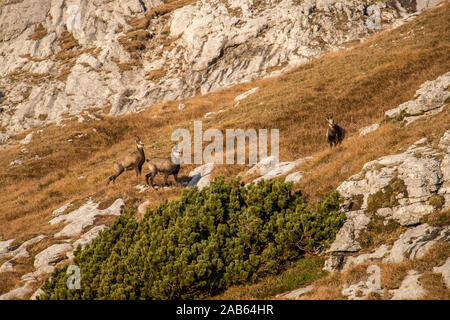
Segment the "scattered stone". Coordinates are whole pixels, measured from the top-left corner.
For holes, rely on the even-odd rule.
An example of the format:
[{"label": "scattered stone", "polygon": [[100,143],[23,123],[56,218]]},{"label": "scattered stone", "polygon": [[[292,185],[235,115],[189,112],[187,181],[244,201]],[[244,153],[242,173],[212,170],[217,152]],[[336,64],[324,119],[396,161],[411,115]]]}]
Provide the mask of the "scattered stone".
[{"label": "scattered stone", "polygon": [[66,243],[61,244],[55,244],[47,248],[36,255],[34,261],[34,267],[37,269],[38,273],[50,273],[54,270],[54,266],[59,262],[66,259],[65,253],[73,249],[73,245]]},{"label": "scattered stone", "polygon": [[100,225],[95,227],[94,227],[87,232],[83,235],[76,241],[73,244],[73,249],[77,249],[80,245],[83,250],[90,242],[91,244],[92,240],[96,238],[100,232],[106,228],[106,225]]},{"label": "scattered stone", "polygon": [[[255,174],[261,176],[252,181],[256,183],[260,180],[267,180],[282,176],[292,171],[295,167],[308,160],[312,160],[312,157],[301,158],[291,162],[286,162],[276,163],[276,159],[272,156],[264,158],[245,173],[244,176],[252,175]],[[299,171],[298,173],[291,176],[290,178],[298,179],[301,174]]]},{"label": "scattered stone", "polygon": [[[12,261],[21,258],[25,258],[29,257],[29,254],[27,250],[27,247],[37,243],[39,242],[47,236],[41,235],[26,241],[19,246],[17,247],[10,247],[10,246],[6,248],[8,250],[1,250],[1,247],[0,250],[0,258],[6,258],[11,260],[9,261]],[[7,241],[11,241],[10,244],[13,241],[9,240]]]},{"label": "scattered stone", "polygon": [[178,110],[183,110],[185,108],[185,104],[181,103],[178,105]]},{"label": "scattered stone", "polygon": [[30,300],[38,300],[38,297],[43,294],[46,293],[40,288],[36,290],[30,298]]},{"label": "scattered stone", "polygon": [[424,295],[425,291],[421,285],[420,286],[419,280],[420,274],[414,270],[410,270],[405,278],[402,282],[400,288],[396,290],[392,290],[393,296],[391,300],[403,300],[412,299],[416,300],[420,298]]},{"label": "scattered stone", "polygon": [[11,262],[7,261],[8,262],[3,263],[1,267],[0,268],[0,273],[5,272],[12,272],[14,269],[13,264]]},{"label": "scattered stone", "polygon": [[52,216],[56,216],[55,217],[60,215],[65,212],[68,208],[72,206],[72,204],[70,203],[68,203],[66,204],[61,207],[57,209],[52,212]]},{"label": "scattered stone", "polygon": [[23,286],[10,291],[10,292],[0,295],[0,300],[10,300],[17,299],[22,300],[28,295],[32,292],[31,285],[35,281],[32,281],[28,282]]},{"label": "scattered stone", "polygon": [[293,299],[297,299],[301,297],[303,295],[309,292],[314,289],[313,285],[310,285],[304,288],[301,288],[291,291],[287,293],[277,295],[276,297],[278,298]]},{"label": "scattered stone", "polygon": [[404,120],[407,125],[421,118],[441,112],[444,110],[445,101],[450,97],[450,93],[447,89],[450,85],[450,72],[448,72],[432,81],[427,81],[417,90],[413,100],[411,100],[402,104],[396,108],[386,111],[385,114],[387,118],[395,118]]},{"label": "scattered stone", "polygon": [[140,193],[141,193],[149,189],[149,187],[145,185],[137,185],[136,188],[139,192]]},{"label": "scattered stone", "polygon": [[356,252],[361,249],[360,245],[356,240],[361,232],[365,229],[370,222],[370,218],[365,215],[363,210],[346,212],[347,219],[343,226],[339,231],[337,235],[335,240],[328,251],[332,253],[352,252]]},{"label": "scattered stone", "polygon": [[76,210],[64,215],[60,215],[50,220],[49,224],[57,224],[63,222],[70,222],[62,230],[54,235],[54,237],[71,237],[82,233],[83,229],[93,224],[97,216],[108,215],[120,215],[125,202],[121,199],[117,199],[109,208],[102,210],[97,209],[98,204],[90,200],[84,205]]},{"label": "scattered stone", "polygon": [[351,256],[347,257],[345,261],[345,263],[342,269],[345,270],[349,269],[351,266],[358,265],[370,262],[374,262],[381,261],[388,255],[390,251],[386,245],[382,245],[382,246],[374,250],[373,250],[369,253],[359,255],[355,257]]},{"label": "scattered stone", "polygon": [[362,300],[367,298],[369,294],[374,293],[382,294],[383,290],[381,289],[380,270],[378,266],[372,265],[367,268],[367,273],[370,274],[369,278],[364,281],[360,281],[359,283],[348,286],[344,286],[341,293],[350,300]]},{"label": "scattered stone", "polygon": [[293,173],[288,175],[285,180],[287,182],[291,182],[296,183],[300,182],[303,177],[304,172],[295,172]]},{"label": "scattered stone", "polygon": [[10,165],[11,166],[18,166],[23,164],[23,161],[19,160],[15,160],[11,162]]},{"label": "scattered stone", "polygon": [[448,226],[441,228],[429,226],[428,224],[423,224],[416,227],[406,230],[393,245],[389,255],[386,257],[385,262],[392,262],[396,263],[404,261],[406,259],[410,259],[410,260],[423,257],[426,252],[438,241],[450,241],[450,226]]},{"label": "scattered stone", "polygon": [[33,133],[28,134],[24,139],[23,139],[19,142],[20,144],[25,145],[30,143],[33,136]]},{"label": "scattered stone", "polygon": [[235,97],[234,101],[236,102],[240,102],[240,101],[245,99],[249,96],[253,94],[258,91],[259,87],[256,87],[252,89],[236,97]]},{"label": "scattered stone", "polygon": [[188,184],[187,186],[190,187],[196,186],[200,189],[205,188],[203,187],[209,186],[210,180],[210,175],[212,172],[214,168],[214,163],[208,163],[206,164],[198,167],[189,173],[189,177],[191,177],[191,179]]},{"label": "scattered stone", "polygon": [[145,214],[148,206],[149,206],[151,202],[148,200],[147,199],[144,203],[140,204],[138,208],[138,212],[141,214]]},{"label": "scattered stone", "polygon": [[380,126],[380,124],[378,123],[360,129],[359,134],[360,136],[364,136],[372,132],[377,130]]},{"label": "scattered stone", "polygon": [[433,272],[437,273],[441,273],[445,282],[447,288],[450,289],[450,258],[447,258],[446,262],[441,266],[439,267],[435,267],[433,268]]}]

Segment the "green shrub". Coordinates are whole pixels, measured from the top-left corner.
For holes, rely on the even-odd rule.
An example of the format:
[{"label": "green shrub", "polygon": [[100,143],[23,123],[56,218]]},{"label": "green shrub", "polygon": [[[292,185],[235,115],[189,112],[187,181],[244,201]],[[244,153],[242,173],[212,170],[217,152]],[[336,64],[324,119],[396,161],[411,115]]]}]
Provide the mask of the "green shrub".
[{"label": "green shrub", "polygon": [[137,223],[131,214],[123,214],[117,218],[111,227],[104,230],[85,250],[76,250],[74,263],[81,269],[81,290],[70,290],[66,289],[67,267],[56,269],[51,279],[47,279],[43,287],[44,292],[43,299],[186,299],[203,298],[219,293],[232,284],[252,282],[265,275],[279,273],[288,262],[297,259],[306,252],[315,251],[327,246],[343,223],[345,215],[339,212],[340,195],[336,192],[329,194],[312,210],[308,209],[299,192],[292,192],[292,183],[286,183],[281,179],[259,182],[245,188],[237,179],[227,183],[222,177],[213,181],[210,186],[200,191],[196,188],[185,189],[180,200],[163,203],[153,210],[149,210],[141,221]]}]

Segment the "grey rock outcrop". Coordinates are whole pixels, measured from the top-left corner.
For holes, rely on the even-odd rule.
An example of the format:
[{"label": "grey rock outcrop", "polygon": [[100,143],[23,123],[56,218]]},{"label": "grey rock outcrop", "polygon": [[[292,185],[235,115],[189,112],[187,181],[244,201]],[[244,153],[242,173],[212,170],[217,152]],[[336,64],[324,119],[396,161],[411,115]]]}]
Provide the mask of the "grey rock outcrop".
[{"label": "grey rock outcrop", "polygon": [[[427,138],[421,139],[412,145],[403,153],[383,157],[365,164],[362,171],[341,184],[337,189],[349,202],[358,197],[362,199],[361,210],[346,212],[347,219],[328,251],[329,256],[325,263],[324,269],[330,271],[346,269],[350,266],[370,262],[384,262],[397,263],[407,259],[421,258],[431,247],[439,241],[450,241],[449,226],[441,227],[433,227],[427,224],[421,224],[422,219],[437,210],[428,200],[434,196],[441,195],[444,200],[444,210],[448,205],[448,159],[449,130],[441,137],[438,148],[432,146]],[[375,215],[384,219],[385,226],[391,220],[407,228],[390,249],[386,246],[382,246],[367,253],[356,255],[361,248],[358,239],[359,234],[367,227],[371,220],[365,213],[369,208],[369,201],[372,209],[376,208]],[[395,180],[398,193],[395,197],[396,204],[391,207],[376,207],[374,195],[387,190],[391,185]]]},{"label": "grey rock outcrop", "polygon": [[435,80],[426,82],[417,90],[413,99],[400,105],[396,108],[386,111],[385,114],[387,118],[396,118],[404,121],[407,125],[421,118],[441,112],[444,110],[446,102],[450,96],[450,91],[448,91],[450,84],[450,72],[447,73],[439,77]]},{"label": "grey rock outcrop", "polygon": [[125,202],[121,199],[117,199],[109,208],[102,210],[97,209],[98,204],[90,200],[86,204],[75,210],[69,213],[64,215],[60,215],[54,218],[49,221],[50,224],[57,224],[63,222],[68,222],[68,224],[59,232],[54,235],[54,237],[71,237],[82,233],[83,229],[93,224],[97,216],[108,215],[120,215]]},{"label": "grey rock outcrop", "polygon": [[187,187],[192,187],[196,186],[200,189],[204,189],[202,188],[209,186],[210,182],[210,176],[212,172],[214,169],[214,163],[208,163],[206,164],[198,167],[193,170],[189,173],[189,177],[192,179],[188,182]]},{"label": "grey rock outcrop", "polygon": [[445,282],[447,289],[450,289],[450,256],[442,266],[436,267],[433,268],[433,272],[442,274],[442,276]]},{"label": "grey rock outcrop", "polygon": [[[60,0],[46,0],[40,1],[25,0],[4,2],[0,14],[0,51],[9,53],[0,57],[0,86],[5,94],[2,100],[2,114],[0,126],[7,130],[0,133],[1,140],[5,141],[10,135],[49,123],[60,124],[63,120],[75,117],[94,122],[94,118],[80,116],[94,106],[100,108],[99,112],[114,115],[141,111],[158,102],[190,97],[198,92],[205,93],[257,78],[274,75],[319,57],[329,51],[339,49],[343,43],[364,38],[404,18],[407,13],[399,4],[393,5],[391,1],[334,1],[312,0],[299,2],[290,0],[263,2],[227,0],[204,0],[173,10],[162,17],[154,16],[143,25],[144,17],[152,8],[164,4],[161,0],[87,1],[68,2]],[[380,13],[381,25],[373,24],[371,14]],[[128,47],[133,40],[138,42],[138,48]],[[420,4],[418,11],[428,6]]]},{"label": "grey rock outcrop", "polygon": [[443,228],[432,227],[427,224],[423,224],[414,228],[410,228],[402,234],[392,247],[389,254],[385,259],[386,262],[392,262],[396,263],[404,261],[406,259],[410,259],[421,258],[437,241],[450,241],[450,225]]},{"label": "grey rock outcrop", "polygon": [[410,270],[405,278],[402,282],[400,288],[392,291],[393,295],[392,300],[404,300],[413,299],[415,300],[421,298],[425,292],[424,288],[420,285],[419,280],[420,274],[414,270]]}]

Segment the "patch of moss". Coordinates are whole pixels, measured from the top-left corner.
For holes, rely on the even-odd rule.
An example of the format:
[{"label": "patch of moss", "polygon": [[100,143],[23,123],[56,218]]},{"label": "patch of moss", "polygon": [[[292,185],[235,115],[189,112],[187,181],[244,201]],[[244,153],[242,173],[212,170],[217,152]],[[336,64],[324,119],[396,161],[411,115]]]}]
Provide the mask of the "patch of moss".
[{"label": "patch of moss", "polygon": [[385,226],[384,222],[384,218],[373,216],[366,230],[359,235],[358,241],[360,244],[362,249],[369,249],[373,248],[378,247],[383,244],[390,245],[396,241],[403,230],[402,226],[393,220],[389,220],[389,221]]},{"label": "patch of moss", "polygon": [[357,195],[352,198],[348,206],[348,209],[351,211],[360,210],[363,203],[363,198],[365,197],[361,194],[359,195]]},{"label": "patch of moss", "polygon": [[429,204],[433,206],[436,210],[440,210],[443,206],[445,202],[445,200],[441,195],[435,194],[428,199]]},{"label": "patch of moss", "polygon": [[450,225],[450,210],[447,210],[443,211],[438,211],[427,216],[423,219],[422,223],[427,223],[432,226],[437,227],[441,227],[445,226]]},{"label": "patch of moss", "polygon": [[399,205],[397,197],[398,195],[403,193],[407,197],[407,190],[406,186],[403,181],[397,177],[395,177],[390,181],[389,185],[374,194],[369,196],[367,203],[368,204],[367,208],[367,212],[371,213],[375,213],[378,209],[383,208],[389,207],[391,208]]}]

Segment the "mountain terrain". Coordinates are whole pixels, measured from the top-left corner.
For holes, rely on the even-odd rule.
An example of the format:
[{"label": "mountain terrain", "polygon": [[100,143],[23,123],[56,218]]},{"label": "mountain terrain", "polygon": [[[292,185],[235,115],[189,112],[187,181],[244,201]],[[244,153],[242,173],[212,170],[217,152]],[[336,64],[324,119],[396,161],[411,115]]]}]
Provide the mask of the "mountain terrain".
[{"label": "mountain terrain", "polygon": [[[450,114],[449,3],[434,1],[218,1],[38,1],[3,1],[0,10],[0,89],[1,93],[0,162],[0,299],[30,299],[42,295],[46,278],[57,277],[59,268],[77,259],[76,247],[86,248],[127,212],[137,221],[144,221],[164,203],[178,200],[189,183],[205,190],[219,175],[229,179],[239,177],[245,183],[285,177],[311,206],[324,200],[324,195],[336,189],[342,197],[340,210],[347,217],[327,246],[304,252],[271,275],[234,283],[208,298],[247,299],[449,299]],[[256,166],[215,164],[182,165],[179,176],[183,184],[153,189],[146,187],[144,176],[136,177],[134,172],[124,172],[114,184],[105,185],[116,161],[135,149],[134,138],[140,136],[147,157],[169,156],[174,143],[170,141],[171,133],[181,127],[193,132],[193,121],[203,121],[203,129],[262,128],[280,130],[280,164],[262,158]],[[331,113],[348,134],[340,146],[331,150],[326,140],[325,116]]]}]

